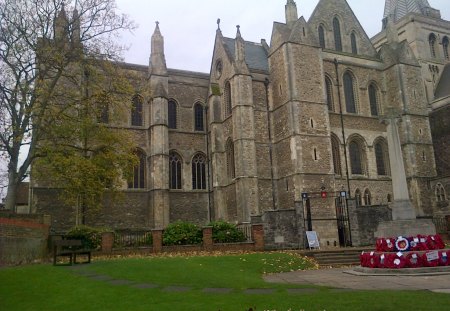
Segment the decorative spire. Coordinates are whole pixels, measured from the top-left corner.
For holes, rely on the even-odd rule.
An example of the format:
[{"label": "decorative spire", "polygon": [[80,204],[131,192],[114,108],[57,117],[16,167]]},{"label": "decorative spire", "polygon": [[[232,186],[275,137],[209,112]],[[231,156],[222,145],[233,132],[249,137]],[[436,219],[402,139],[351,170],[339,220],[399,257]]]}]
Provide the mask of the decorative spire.
[{"label": "decorative spire", "polygon": [[68,39],[68,34],[69,22],[66,13],[65,8],[63,3],[60,11],[56,17],[55,19],[54,26],[54,35],[55,39],[60,39],[58,40],[64,39]]},{"label": "decorative spire", "polygon": [[151,41],[151,47],[150,64],[149,69],[151,74],[162,75],[167,75],[167,70],[164,52],[164,39],[161,33],[159,26],[159,22],[157,20],[156,25]]},{"label": "decorative spire", "polygon": [[73,11],[71,23],[72,23],[72,41],[75,45],[76,44],[80,43],[81,30],[81,26],[80,17],[77,9],[75,8]]},{"label": "decorative spire", "polygon": [[219,31],[221,30],[220,27],[220,23],[221,21],[219,17],[217,20],[218,29],[217,27],[218,32]]},{"label": "decorative spire", "polygon": [[298,15],[296,3],[292,0],[287,0],[287,3],[285,7],[286,24],[291,27],[298,19]]},{"label": "decorative spire", "polygon": [[239,62],[245,61],[245,42],[241,36],[240,27],[239,25],[236,26],[237,30],[235,42],[235,59],[238,63]]},{"label": "decorative spire", "polygon": [[429,4],[428,0],[386,0],[385,4],[384,15],[384,19],[390,16],[393,16],[393,22],[396,23],[405,16],[410,13],[414,13],[422,15],[436,17],[440,18],[440,14],[439,10],[433,9]]}]

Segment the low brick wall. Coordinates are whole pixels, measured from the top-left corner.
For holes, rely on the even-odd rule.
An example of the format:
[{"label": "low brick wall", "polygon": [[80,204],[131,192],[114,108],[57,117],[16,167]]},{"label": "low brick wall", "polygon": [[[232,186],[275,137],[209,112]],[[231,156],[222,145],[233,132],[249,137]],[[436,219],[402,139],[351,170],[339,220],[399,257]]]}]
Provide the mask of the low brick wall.
[{"label": "low brick wall", "polygon": [[27,263],[46,258],[47,254],[47,241],[49,234],[49,225],[45,223],[47,218],[43,217],[22,217],[12,214],[2,214],[0,217],[0,265],[15,265]]},{"label": "low brick wall", "polygon": [[152,230],[153,243],[152,247],[148,247],[129,249],[113,249],[113,245],[112,241],[114,240],[113,233],[104,233],[102,236],[102,246],[101,251],[93,253],[96,255],[129,255],[134,254],[143,255],[153,253],[153,254],[162,253],[176,253],[199,252],[204,251],[208,252],[221,251],[264,251],[264,234],[263,225],[256,224],[252,226],[252,242],[234,243],[221,243],[219,244],[213,243],[212,236],[212,227],[207,227],[203,228],[203,243],[198,245],[163,246],[163,230]]}]

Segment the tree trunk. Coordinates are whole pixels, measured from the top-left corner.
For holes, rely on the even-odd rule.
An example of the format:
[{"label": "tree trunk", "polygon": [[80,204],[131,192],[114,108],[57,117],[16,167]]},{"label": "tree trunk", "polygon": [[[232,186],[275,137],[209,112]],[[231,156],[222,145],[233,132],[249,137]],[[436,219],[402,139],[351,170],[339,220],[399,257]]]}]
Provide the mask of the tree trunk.
[{"label": "tree trunk", "polygon": [[10,171],[8,175],[8,186],[6,198],[5,207],[6,210],[15,211],[16,204],[17,198],[17,191],[19,184],[17,177],[17,173],[13,172]]}]

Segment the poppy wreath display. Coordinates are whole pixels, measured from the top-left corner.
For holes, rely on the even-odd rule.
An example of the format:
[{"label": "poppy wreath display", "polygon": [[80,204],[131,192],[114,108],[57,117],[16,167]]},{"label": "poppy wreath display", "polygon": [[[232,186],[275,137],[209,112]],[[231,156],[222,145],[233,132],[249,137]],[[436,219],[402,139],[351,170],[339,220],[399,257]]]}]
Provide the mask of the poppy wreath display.
[{"label": "poppy wreath display", "polygon": [[391,252],[395,251],[395,239],[393,238],[387,238],[386,241],[385,248],[385,252]]},{"label": "poppy wreath display", "polygon": [[422,256],[423,266],[428,267],[434,267],[438,266],[440,262],[439,257],[439,253],[436,251],[428,251],[430,252],[425,252]]},{"label": "poppy wreath display", "polygon": [[380,255],[377,254],[373,252],[371,252],[368,257],[367,263],[367,267],[372,268],[376,268],[380,267]]},{"label": "poppy wreath display", "polygon": [[360,255],[360,263],[361,267],[368,267],[369,254],[364,252],[364,250]]},{"label": "poppy wreath display", "polygon": [[404,268],[407,264],[407,260],[404,255],[400,252],[399,252],[394,255],[395,254],[390,254],[389,265],[390,263],[391,268],[396,269],[400,269]]},{"label": "poppy wreath display", "polygon": [[426,238],[426,244],[428,249],[431,250],[441,249],[445,248],[445,244],[443,243],[442,238],[438,235],[431,235]]},{"label": "poppy wreath display", "polygon": [[440,251],[439,254],[439,266],[448,266],[450,263],[449,261],[450,253],[446,251]]},{"label": "poppy wreath display", "polygon": [[376,251],[381,252],[383,252],[385,248],[386,239],[382,238],[378,238],[376,241]]},{"label": "poppy wreath display", "polygon": [[409,240],[410,248],[411,251],[417,251],[421,250],[421,246],[420,239],[417,237],[409,237],[408,240]]},{"label": "poppy wreath display", "polygon": [[378,268],[390,268],[390,262],[389,264],[390,258],[390,254],[388,254],[382,253],[384,254],[378,255],[379,257]]},{"label": "poppy wreath display", "polygon": [[410,247],[410,243],[408,239],[401,236],[397,238],[395,242],[395,247],[397,251],[403,252],[408,251]]},{"label": "poppy wreath display", "polygon": [[412,252],[407,255],[406,254],[406,258],[407,266],[410,268],[415,268],[422,267],[422,259],[421,255],[416,252]]}]

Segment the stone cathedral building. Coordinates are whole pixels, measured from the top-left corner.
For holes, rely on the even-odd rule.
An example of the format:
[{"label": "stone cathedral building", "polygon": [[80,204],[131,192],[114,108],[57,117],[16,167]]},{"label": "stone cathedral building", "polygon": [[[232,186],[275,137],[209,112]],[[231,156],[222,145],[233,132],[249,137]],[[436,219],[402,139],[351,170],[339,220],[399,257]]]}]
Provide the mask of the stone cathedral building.
[{"label": "stone cathedral building", "polygon": [[[431,7],[427,0],[386,0],[384,16],[380,18],[380,33],[372,38],[368,37],[346,0],[320,0],[308,21],[298,15],[301,10],[293,0],[288,0],[285,6],[286,18],[285,22],[274,22],[271,41],[251,42],[245,40],[245,30],[238,27],[234,38],[226,36],[217,28],[210,73],[201,73],[167,68],[164,53],[164,39],[158,23],[152,37],[149,66],[122,64],[123,69],[145,78],[150,89],[148,98],[137,87],[126,127],[138,137],[140,162],[133,180],[124,191],[126,195],[124,202],[108,205],[88,224],[120,228],[160,228],[179,219],[205,225],[211,220],[220,219],[238,223],[264,222],[268,243],[283,243],[292,232],[303,232],[304,228],[317,231],[322,244],[342,244],[344,234],[339,219],[346,218],[342,203],[344,195],[354,200],[356,208],[367,209],[388,205],[396,200],[393,189],[391,161],[393,147],[389,145],[386,120],[396,117],[401,146],[398,156],[402,157],[409,196],[418,217],[450,214],[447,195],[450,191],[450,67],[449,50],[450,22],[442,19],[439,10]],[[74,225],[74,210],[57,208],[47,189],[35,184],[33,193],[36,211],[52,214],[54,228],[63,229]]]}]

